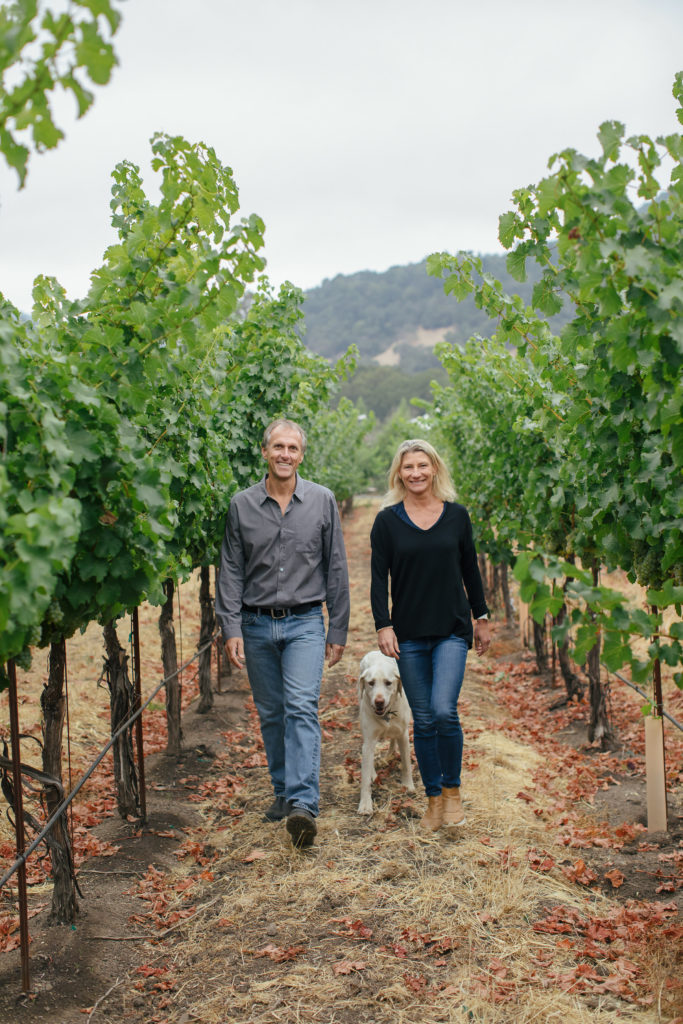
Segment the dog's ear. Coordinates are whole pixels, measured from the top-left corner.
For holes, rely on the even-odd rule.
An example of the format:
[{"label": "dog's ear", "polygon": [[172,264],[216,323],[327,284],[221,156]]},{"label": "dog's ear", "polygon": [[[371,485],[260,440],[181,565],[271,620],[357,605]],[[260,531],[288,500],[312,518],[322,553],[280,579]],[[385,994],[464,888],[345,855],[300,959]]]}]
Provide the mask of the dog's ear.
[{"label": "dog's ear", "polygon": [[396,669],[396,681],[397,693],[402,694],[403,690],[400,674],[397,667]]}]

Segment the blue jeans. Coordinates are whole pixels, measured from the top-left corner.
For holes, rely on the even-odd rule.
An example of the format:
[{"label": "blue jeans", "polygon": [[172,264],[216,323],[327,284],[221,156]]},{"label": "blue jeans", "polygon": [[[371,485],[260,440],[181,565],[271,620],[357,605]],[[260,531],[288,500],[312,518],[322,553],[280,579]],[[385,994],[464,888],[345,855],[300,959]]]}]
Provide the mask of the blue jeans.
[{"label": "blue jeans", "polygon": [[463,679],[468,649],[467,641],[452,635],[400,642],[400,656],[398,666],[404,690],[413,713],[415,754],[427,796],[439,795],[444,787],[452,788],[460,785],[463,747],[463,736],[457,706]]},{"label": "blue jeans", "polygon": [[250,684],[259,719],[274,794],[283,796],[295,806],[303,807],[315,816],[319,808],[319,788],[321,732],[318,716],[318,708],[325,653],[325,627],[321,608],[315,608],[308,612],[279,619],[248,612],[242,612],[242,628],[246,665]]}]

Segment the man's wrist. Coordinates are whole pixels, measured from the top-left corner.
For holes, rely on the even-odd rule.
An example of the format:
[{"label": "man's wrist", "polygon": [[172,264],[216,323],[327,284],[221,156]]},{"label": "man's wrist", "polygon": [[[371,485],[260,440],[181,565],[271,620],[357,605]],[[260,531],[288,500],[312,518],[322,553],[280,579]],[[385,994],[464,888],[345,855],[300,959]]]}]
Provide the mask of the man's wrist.
[{"label": "man's wrist", "polygon": [[334,645],[338,646],[345,647],[348,639],[347,634],[343,631],[332,628],[328,630],[326,638],[326,644]]}]

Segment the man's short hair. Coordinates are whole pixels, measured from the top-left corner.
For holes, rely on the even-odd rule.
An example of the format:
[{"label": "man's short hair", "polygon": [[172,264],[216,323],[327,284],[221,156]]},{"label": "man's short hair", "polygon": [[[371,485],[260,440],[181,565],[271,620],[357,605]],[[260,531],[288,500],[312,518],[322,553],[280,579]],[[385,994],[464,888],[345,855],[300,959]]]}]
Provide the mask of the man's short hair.
[{"label": "man's short hair", "polygon": [[266,428],[263,436],[262,447],[266,448],[270,442],[271,436],[275,429],[282,427],[296,431],[300,434],[301,441],[302,455],[306,452],[307,440],[305,432],[299,424],[286,418],[279,418],[272,421]]}]

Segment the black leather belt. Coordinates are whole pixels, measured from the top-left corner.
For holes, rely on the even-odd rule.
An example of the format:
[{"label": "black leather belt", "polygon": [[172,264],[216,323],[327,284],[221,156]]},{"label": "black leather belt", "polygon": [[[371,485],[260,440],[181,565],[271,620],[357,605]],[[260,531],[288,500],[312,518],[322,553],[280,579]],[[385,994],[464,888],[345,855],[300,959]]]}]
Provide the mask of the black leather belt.
[{"label": "black leather belt", "polygon": [[269,616],[274,619],[279,619],[294,615],[303,614],[316,608],[321,607],[322,603],[320,600],[284,608],[256,607],[243,604],[242,610],[253,614]]}]

